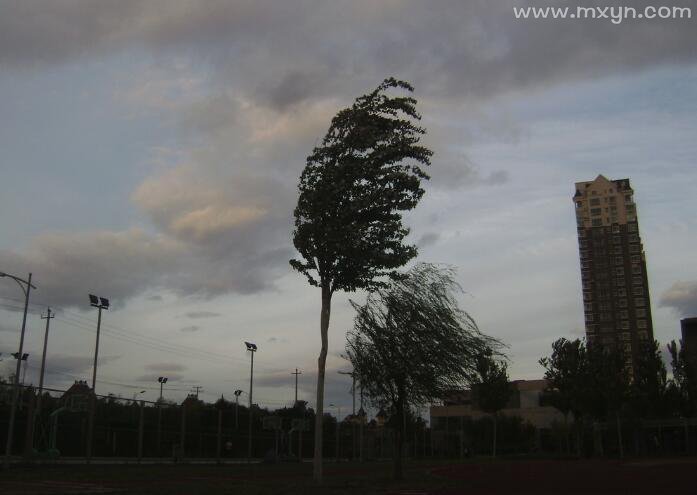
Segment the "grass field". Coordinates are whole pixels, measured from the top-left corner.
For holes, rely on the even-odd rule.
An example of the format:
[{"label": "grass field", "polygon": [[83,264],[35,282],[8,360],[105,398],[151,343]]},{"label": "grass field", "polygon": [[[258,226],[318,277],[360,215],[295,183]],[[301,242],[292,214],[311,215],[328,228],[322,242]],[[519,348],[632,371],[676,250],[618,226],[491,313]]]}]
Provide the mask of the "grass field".
[{"label": "grass field", "polygon": [[191,465],[144,466],[131,465],[18,467],[0,476],[0,492],[4,495],[61,494],[244,494],[291,494],[312,495],[317,494],[464,495],[529,494],[541,495],[574,494],[630,494],[697,493],[697,458],[630,460],[625,462],[606,460],[472,460],[465,462],[408,462],[404,482],[390,481],[390,463],[361,463],[325,464],[325,484],[317,487],[311,480],[311,464],[209,466]]}]

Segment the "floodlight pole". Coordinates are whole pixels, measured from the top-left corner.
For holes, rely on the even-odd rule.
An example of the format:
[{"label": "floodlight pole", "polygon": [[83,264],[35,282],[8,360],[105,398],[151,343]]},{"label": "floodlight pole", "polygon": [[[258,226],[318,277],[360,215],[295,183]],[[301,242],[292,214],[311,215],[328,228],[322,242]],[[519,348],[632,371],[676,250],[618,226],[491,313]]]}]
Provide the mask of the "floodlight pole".
[{"label": "floodlight pole", "polygon": [[[4,462],[3,466],[6,471],[10,466],[10,459],[12,447],[16,409],[19,393],[19,374],[22,360],[18,358],[14,380],[14,387],[9,419]],[[13,279],[22,289],[25,295],[25,301],[18,354],[21,359],[23,349],[29,300],[30,291],[32,288],[36,289],[31,282],[33,274],[29,273],[27,281],[12,275],[0,271],[0,277],[8,277]]]},{"label": "floodlight pole", "polygon": [[248,463],[251,462],[252,452],[252,405],[253,383],[253,362],[254,354],[257,350],[257,346],[255,344],[245,343],[247,347],[247,350],[251,352],[250,376],[249,399],[249,412],[248,449]]},{"label": "floodlight pole", "polygon": [[100,334],[102,310],[104,309],[108,309],[109,303],[107,299],[97,297],[90,295],[91,305],[94,307],[98,308],[98,318],[96,339],[92,383],[92,394],[90,400],[89,424],[87,434],[86,457],[86,463],[90,465],[92,454],[93,433],[94,425],[94,417],[96,405],[96,377],[97,373],[98,357]]},{"label": "floodlight pole", "polygon": [[295,375],[295,401],[294,405],[296,405],[298,400],[298,375],[303,373],[300,370],[299,372],[297,368],[296,367],[295,372],[291,373],[291,374]]}]

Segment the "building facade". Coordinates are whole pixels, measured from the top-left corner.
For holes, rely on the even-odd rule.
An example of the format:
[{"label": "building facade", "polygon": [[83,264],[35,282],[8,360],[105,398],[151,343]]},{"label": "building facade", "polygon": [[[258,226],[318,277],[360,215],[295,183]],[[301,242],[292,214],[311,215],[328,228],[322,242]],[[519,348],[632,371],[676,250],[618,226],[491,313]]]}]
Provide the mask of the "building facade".
[{"label": "building facade", "polygon": [[586,334],[589,343],[595,342],[619,348],[624,352],[628,372],[633,375],[633,366],[642,341],[653,340],[653,332],[645,254],[640,236],[636,206],[629,179],[609,180],[600,174],[595,180],[576,183],[573,199],[576,213]]}]

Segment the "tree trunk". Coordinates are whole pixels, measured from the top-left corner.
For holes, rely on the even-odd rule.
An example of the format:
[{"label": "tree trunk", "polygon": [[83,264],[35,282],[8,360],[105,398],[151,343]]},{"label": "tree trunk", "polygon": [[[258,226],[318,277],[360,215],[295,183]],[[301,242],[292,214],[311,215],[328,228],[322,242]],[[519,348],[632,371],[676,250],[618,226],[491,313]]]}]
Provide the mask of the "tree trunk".
[{"label": "tree trunk", "polygon": [[323,427],[323,410],[324,388],[326,359],[328,348],[328,331],[330,318],[331,304],[331,292],[328,285],[322,283],[322,298],[320,327],[321,335],[321,349],[318,361],[317,394],[316,405],[314,449],[313,470],[313,479],[318,483],[322,483]]},{"label": "tree trunk", "polygon": [[496,457],[497,434],[497,416],[495,412],[492,416],[493,422],[493,456],[491,457]]}]

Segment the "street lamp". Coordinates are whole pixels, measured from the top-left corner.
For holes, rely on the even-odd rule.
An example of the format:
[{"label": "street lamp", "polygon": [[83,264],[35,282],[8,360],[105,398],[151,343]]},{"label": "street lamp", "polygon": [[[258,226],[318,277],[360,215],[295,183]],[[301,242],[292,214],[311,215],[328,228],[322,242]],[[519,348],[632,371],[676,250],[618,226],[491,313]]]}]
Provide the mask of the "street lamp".
[{"label": "street lamp", "polygon": [[158,377],[158,381],[160,384],[160,396],[159,401],[162,402],[163,400],[163,385],[168,381],[168,377],[164,377],[160,376],[162,377]]},{"label": "street lamp", "polygon": [[236,398],[235,417],[235,429],[238,430],[238,415],[239,397],[243,392],[244,391],[238,389],[234,391],[234,394]]},{"label": "street lamp", "polygon": [[[21,360],[18,359],[16,368],[13,393],[9,419],[4,462],[4,469],[9,469],[11,451],[13,440],[13,434],[16,410],[19,392],[19,376],[21,364]],[[25,301],[18,354],[20,357],[23,353],[23,349],[29,300],[30,293],[31,289],[37,289],[31,282],[33,274],[29,273],[27,280],[8,274],[4,272],[0,272],[0,278],[8,277],[14,280],[21,288],[25,296]]]},{"label": "street lamp", "polygon": [[90,409],[88,433],[86,451],[86,462],[89,464],[91,460],[93,431],[94,425],[94,419],[96,396],[96,380],[101,322],[102,310],[108,310],[110,305],[109,300],[105,298],[89,294],[90,306],[98,308],[98,318],[96,339],[92,383],[92,394],[90,404]]},{"label": "street lamp", "polygon": [[251,462],[252,452],[252,404],[253,382],[253,361],[254,355],[257,350],[257,345],[249,342],[245,342],[246,348],[251,354],[250,376],[249,399],[249,424],[248,453],[248,462]]},{"label": "street lamp", "polygon": [[338,463],[339,462],[340,452],[340,423],[341,407],[334,404],[329,404],[329,407],[336,407],[337,409],[337,421],[336,444],[336,462]]}]

